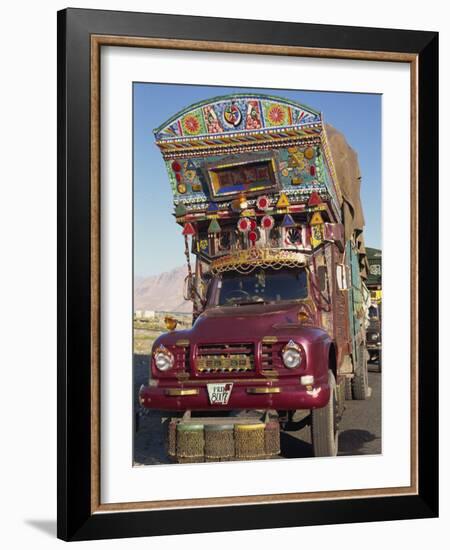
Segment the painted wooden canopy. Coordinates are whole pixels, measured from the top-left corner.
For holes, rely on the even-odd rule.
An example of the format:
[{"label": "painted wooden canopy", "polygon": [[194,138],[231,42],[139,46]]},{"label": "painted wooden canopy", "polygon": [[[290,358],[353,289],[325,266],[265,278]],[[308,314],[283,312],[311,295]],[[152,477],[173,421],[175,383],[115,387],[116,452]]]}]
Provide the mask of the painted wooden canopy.
[{"label": "painted wooden canopy", "polygon": [[322,122],[320,113],[309,107],[283,98],[257,94],[234,94],[229,96],[220,96],[192,105],[177,113],[154,131],[157,141],[171,140],[179,138],[187,138],[216,135],[226,135],[244,132],[258,132],[265,129],[269,130],[295,127],[301,125]]},{"label": "painted wooden canopy", "polygon": [[[291,247],[305,251],[306,241],[314,246],[322,242],[322,237],[312,241],[309,236],[311,231],[305,227],[310,221],[317,235],[325,235],[324,222],[340,222],[340,193],[335,174],[321,113],[309,107],[283,98],[257,94],[235,94],[228,96],[216,97],[187,107],[173,116],[154,131],[157,145],[162,153],[173,194],[176,220],[183,228],[183,235],[193,237],[199,254],[210,259],[237,245],[236,234],[246,236],[239,246],[244,249],[249,242],[254,246]],[[310,216],[320,211],[319,221]]]}]

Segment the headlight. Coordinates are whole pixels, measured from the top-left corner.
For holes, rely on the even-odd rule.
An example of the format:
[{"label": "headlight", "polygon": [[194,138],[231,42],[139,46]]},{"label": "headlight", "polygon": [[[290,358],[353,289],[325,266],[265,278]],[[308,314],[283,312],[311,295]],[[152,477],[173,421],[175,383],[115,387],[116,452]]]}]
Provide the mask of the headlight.
[{"label": "headlight", "polygon": [[299,366],[302,359],[302,355],[301,351],[300,346],[291,340],[282,350],[282,357],[284,365],[288,368],[295,368]]},{"label": "headlight", "polygon": [[172,353],[166,348],[161,344],[153,353],[155,364],[158,370],[162,371],[166,371],[173,367],[174,363],[174,357]]},{"label": "headlight", "polygon": [[372,333],[370,336],[371,340],[375,341],[378,340],[379,336],[379,334],[377,333]]}]

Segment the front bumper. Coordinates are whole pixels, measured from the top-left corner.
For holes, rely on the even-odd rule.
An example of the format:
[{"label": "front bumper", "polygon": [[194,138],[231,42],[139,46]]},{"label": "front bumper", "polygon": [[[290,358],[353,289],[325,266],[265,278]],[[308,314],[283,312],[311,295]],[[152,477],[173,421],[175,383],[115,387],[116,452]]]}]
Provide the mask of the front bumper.
[{"label": "front bumper", "polygon": [[[142,407],[150,409],[177,411],[193,410],[198,411],[253,409],[260,410],[295,410],[320,408],[326,405],[329,400],[330,391],[328,383],[317,383],[312,386],[303,386],[298,382],[276,380],[253,383],[240,380],[220,380],[220,381],[233,382],[233,388],[227,405],[211,405],[209,401],[207,386],[205,381],[190,383],[165,383],[156,387],[141,386],[139,393],[139,402]],[[209,380],[211,384],[219,380]]]}]

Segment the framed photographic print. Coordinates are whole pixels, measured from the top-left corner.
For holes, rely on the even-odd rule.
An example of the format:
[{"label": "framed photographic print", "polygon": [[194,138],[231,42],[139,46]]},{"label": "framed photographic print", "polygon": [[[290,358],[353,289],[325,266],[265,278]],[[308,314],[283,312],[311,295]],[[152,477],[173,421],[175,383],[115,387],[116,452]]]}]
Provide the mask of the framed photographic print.
[{"label": "framed photographic print", "polygon": [[437,465],[437,67],[437,33],[135,13],[69,9],[58,13],[59,346],[58,401],[58,537],[75,540],[431,517],[438,514]]}]

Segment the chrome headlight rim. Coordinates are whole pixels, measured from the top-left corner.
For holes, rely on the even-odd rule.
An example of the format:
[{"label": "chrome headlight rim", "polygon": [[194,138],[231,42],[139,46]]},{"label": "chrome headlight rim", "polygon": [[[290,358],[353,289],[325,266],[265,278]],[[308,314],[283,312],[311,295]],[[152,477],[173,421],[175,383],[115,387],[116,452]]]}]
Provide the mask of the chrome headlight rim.
[{"label": "chrome headlight rim", "polygon": [[160,345],[153,353],[153,357],[155,366],[160,372],[165,372],[173,368],[175,359],[173,353],[164,346]]},{"label": "chrome headlight rim", "polygon": [[289,369],[294,369],[300,367],[303,358],[302,353],[301,347],[293,341],[291,339],[286,346],[284,346],[281,353],[284,366]]}]

